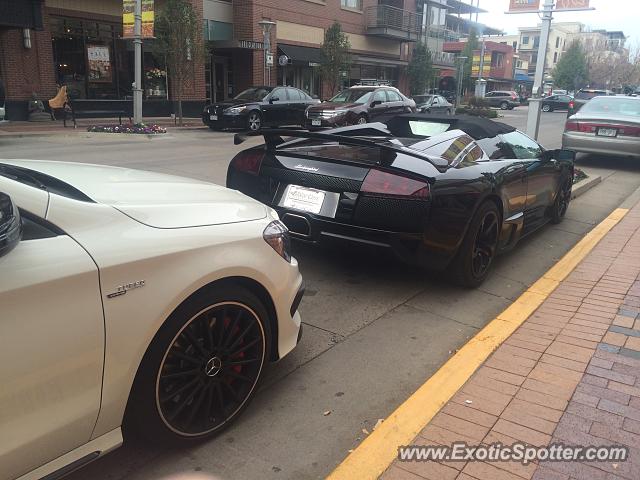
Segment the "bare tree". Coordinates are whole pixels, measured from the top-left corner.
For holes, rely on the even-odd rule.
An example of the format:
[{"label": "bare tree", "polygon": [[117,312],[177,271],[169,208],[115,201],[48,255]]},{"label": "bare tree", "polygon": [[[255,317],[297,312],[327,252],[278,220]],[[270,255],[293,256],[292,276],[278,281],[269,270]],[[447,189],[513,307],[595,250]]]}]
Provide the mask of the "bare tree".
[{"label": "bare tree", "polygon": [[609,48],[605,41],[595,41],[590,39],[583,43],[584,49],[588,59],[589,81],[589,86],[601,88],[626,90],[624,88],[633,85],[637,85],[640,80],[640,49],[637,45],[631,49],[621,47],[614,49]]},{"label": "bare tree", "polygon": [[185,82],[191,75],[193,78],[196,61],[203,55],[203,40],[201,36],[201,24],[192,5],[187,0],[167,0],[156,20],[156,33],[157,37],[156,46],[157,51],[166,57],[168,75],[177,101],[177,113],[179,125],[183,125],[182,100]]}]

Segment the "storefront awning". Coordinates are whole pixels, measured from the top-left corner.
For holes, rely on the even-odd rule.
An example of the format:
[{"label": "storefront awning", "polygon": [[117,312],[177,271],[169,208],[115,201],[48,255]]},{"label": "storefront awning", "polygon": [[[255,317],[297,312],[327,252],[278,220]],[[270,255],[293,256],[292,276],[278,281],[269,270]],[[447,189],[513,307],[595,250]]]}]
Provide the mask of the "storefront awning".
[{"label": "storefront awning", "polygon": [[378,65],[391,67],[402,66],[407,66],[409,62],[401,60],[384,58],[370,57],[354,55],[352,58],[352,62],[355,64],[368,65]]},{"label": "storefront awning", "polygon": [[518,74],[518,72],[515,76],[514,80],[520,82],[528,82],[533,83],[533,81],[528,75],[524,74]]},{"label": "storefront awning", "polygon": [[44,0],[0,0],[0,27],[27,28],[38,30],[43,30],[42,7]]},{"label": "storefront awning", "polygon": [[290,65],[307,66],[318,66],[323,62],[321,50],[318,48],[282,44],[278,44],[279,55],[286,55],[290,61]]}]

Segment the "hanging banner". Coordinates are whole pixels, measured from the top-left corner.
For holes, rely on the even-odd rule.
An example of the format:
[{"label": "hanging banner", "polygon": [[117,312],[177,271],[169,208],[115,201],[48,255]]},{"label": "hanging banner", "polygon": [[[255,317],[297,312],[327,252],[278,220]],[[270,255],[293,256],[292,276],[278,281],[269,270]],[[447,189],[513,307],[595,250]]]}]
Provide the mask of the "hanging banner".
[{"label": "hanging banner", "polygon": [[510,0],[509,11],[510,12],[537,11],[540,9],[540,0]]},{"label": "hanging banner", "polygon": [[555,10],[567,10],[586,9],[590,9],[589,0],[557,0]]},{"label": "hanging banner", "polygon": [[[154,38],[154,0],[141,0],[142,6],[142,38]],[[135,8],[136,0],[123,0],[123,38],[134,38]]]},{"label": "hanging banner", "polygon": [[102,45],[87,45],[88,73],[89,82],[96,83],[110,83],[113,81],[111,60],[110,59],[110,50],[108,46]]}]

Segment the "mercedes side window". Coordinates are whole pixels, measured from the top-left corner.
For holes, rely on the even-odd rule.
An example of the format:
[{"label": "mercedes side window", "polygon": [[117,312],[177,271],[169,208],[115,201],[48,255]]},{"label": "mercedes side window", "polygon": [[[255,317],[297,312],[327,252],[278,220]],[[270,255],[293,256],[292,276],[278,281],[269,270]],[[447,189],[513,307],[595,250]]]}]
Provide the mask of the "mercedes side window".
[{"label": "mercedes side window", "polygon": [[303,99],[302,98],[300,94],[300,92],[296,89],[292,88],[288,88],[286,89],[288,93],[289,101],[298,102]]},{"label": "mercedes side window", "polygon": [[387,90],[386,93],[387,93],[388,101],[393,102],[398,102],[402,101],[402,99],[398,93],[392,90]]},{"label": "mercedes side window", "polygon": [[272,93],[270,97],[271,101],[286,102],[288,99],[286,89],[282,88],[276,88]]},{"label": "mercedes side window", "polygon": [[517,159],[532,159],[539,158],[543,151],[542,147],[536,142],[525,135],[517,131],[516,131],[505,134],[502,135],[503,139],[512,149]]},{"label": "mercedes side window", "polygon": [[476,142],[483,150],[490,160],[515,159],[516,157],[511,147],[499,136],[490,138],[484,138],[476,140]]},{"label": "mercedes side window", "polygon": [[384,90],[379,90],[374,93],[374,94],[372,98],[372,103],[378,101],[382,103],[386,103],[387,99],[386,94]]}]

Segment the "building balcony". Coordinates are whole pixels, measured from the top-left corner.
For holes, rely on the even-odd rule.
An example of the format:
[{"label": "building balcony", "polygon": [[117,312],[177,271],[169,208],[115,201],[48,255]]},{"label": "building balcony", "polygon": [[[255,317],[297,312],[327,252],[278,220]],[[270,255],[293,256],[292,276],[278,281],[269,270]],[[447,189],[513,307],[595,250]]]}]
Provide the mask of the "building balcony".
[{"label": "building balcony", "polygon": [[455,31],[449,29],[443,26],[435,25],[429,25],[425,27],[425,35],[430,38],[439,39],[445,42],[455,42],[459,41],[462,35]]},{"label": "building balcony", "polygon": [[420,32],[420,24],[416,13],[386,5],[368,6],[365,11],[365,34],[391,39],[412,42],[418,41]]}]

